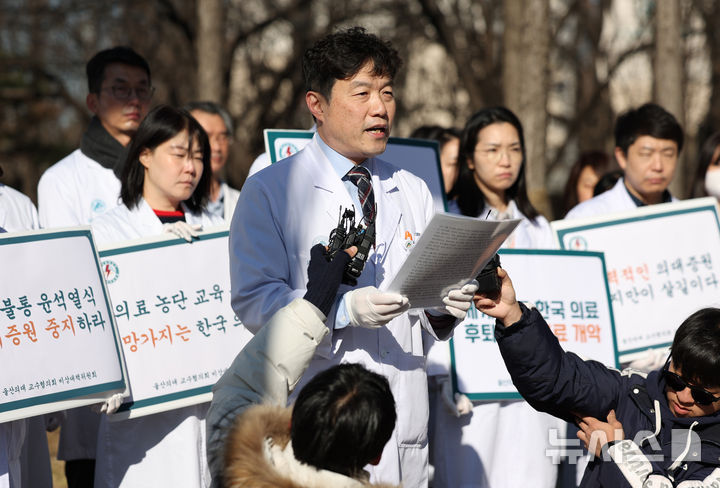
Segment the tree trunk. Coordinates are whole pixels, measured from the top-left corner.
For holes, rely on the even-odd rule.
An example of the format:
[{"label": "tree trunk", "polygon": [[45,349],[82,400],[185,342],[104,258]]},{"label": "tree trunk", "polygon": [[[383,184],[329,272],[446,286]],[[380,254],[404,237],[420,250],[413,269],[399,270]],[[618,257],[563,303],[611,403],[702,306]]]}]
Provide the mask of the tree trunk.
[{"label": "tree trunk", "polygon": [[608,86],[598,79],[597,68],[598,59],[600,55],[600,42],[604,21],[605,4],[586,1],[582,1],[580,5],[578,16],[579,28],[578,27],[577,72],[578,86],[576,108],[578,114],[584,114],[578,122],[578,144],[580,153],[592,150],[599,150],[606,151],[610,148],[613,130],[613,113],[610,103]]},{"label": "tree trunk", "polygon": [[[683,79],[684,70],[683,55],[683,42],[681,32],[681,10],[679,0],[664,0],[656,2],[654,78],[654,97],[657,102],[676,117],[679,123],[684,126],[684,112]],[[674,179],[670,186],[670,191],[679,198],[685,198],[685,169],[684,158],[679,157]]]},{"label": "tree trunk", "polygon": [[505,0],[504,5],[504,20],[505,24],[504,45],[503,79],[505,104],[516,113],[523,124],[527,157],[526,175],[528,195],[532,203],[540,212],[549,217],[552,213],[546,185],[546,129],[548,118],[546,106],[547,100],[550,33],[549,10],[549,0]]},{"label": "tree trunk", "polygon": [[197,88],[196,92],[198,100],[205,100],[219,102],[223,100],[223,87],[224,73],[222,64],[224,44],[224,16],[222,0],[197,0],[197,12],[198,26],[196,42],[197,64]]}]

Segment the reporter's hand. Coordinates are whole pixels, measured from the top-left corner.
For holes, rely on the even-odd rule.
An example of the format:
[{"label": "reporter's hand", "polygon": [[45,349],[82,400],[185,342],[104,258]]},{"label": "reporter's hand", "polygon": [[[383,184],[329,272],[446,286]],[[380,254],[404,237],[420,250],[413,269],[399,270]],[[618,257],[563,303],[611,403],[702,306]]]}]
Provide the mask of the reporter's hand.
[{"label": "reporter's hand", "polygon": [[476,294],[474,300],[476,308],[480,311],[503,322],[505,326],[509,326],[520,320],[522,313],[516,298],[515,291],[509,276],[504,269],[497,267],[498,276],[501,280],[501,291],[491,297],[483,294]]},{"label": "reporter's hand", "polygon": [[368,328],[378,328],[383,326],[409,309],[410,305],[407,297],[396,293],[380,292],[375,286],[371,286],[352,290],[345,295],[345,301],[349,319],[350,325]]},{"label": "reporter's hand", "polygon": [[115,413],[119,409],[123,402],[123,397],[122,393],[115,393],[101,404],[96,404],[92,406],[92,410],[98,413],[105,413],[108,415]]},{"label": "reporter's hand", "polygon": [[594,447],[594,455],[599,458],[602,454],[602,449],[609,441],[623,440],[625,437],[623,428],[621,423],[616,419],[614,410],[611,410],[607,417],[607,422],[601,421],[593,417],[578,417],[576,423],[580,429],[576,435],[584,444],[589,451]]},{"label": "reporter's hand", "polygon": [[171,233],[191,243],[193,239],[199,237],[199,231],[203,230],[200,224],[195,225],[191,225],[183,221],[178,221],[176,222],[163,224],[163,233]]},{"label": "reporter's hand", "polygon": [[442,300],[445,306],[438,309],[437,310],[443,313],[451,315],[461,320],[465,318],[478,288],[478,283],[475,279],[459,288],[450,290]]},{"label": "reporter's hand", "polygon": [[317,244],[311,248],[311,257],[308,267],[308,280],[307,289],[304,299],[316,306],[326,317],[331,309],[344,274],[345,269],[350,260],[357,252],[357,246],[352,246],[342,252],[336,253],[332,260],[328,260],[327,248],[321,244]]}]

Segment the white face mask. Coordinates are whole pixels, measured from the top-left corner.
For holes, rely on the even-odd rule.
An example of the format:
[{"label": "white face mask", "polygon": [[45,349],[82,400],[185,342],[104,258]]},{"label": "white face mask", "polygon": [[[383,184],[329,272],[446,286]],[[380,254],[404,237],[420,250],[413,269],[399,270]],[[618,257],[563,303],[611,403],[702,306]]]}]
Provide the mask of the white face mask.
[{"label": "white face mask", "polygon": [[705,173],[705,188],[708,195],[712,196],[720,200],[720,170],[712,170]]}]

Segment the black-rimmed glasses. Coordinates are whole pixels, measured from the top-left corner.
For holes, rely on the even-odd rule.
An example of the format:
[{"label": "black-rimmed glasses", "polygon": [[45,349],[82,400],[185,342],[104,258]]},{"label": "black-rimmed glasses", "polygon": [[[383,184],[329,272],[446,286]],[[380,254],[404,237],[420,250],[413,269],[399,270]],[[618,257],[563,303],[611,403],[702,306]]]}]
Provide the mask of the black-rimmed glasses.
[{"label": "black-rimmed glasses", "polygon": [[144,102],[149,101],[153,96],[155,89],[154,87],[140,87],[132,88],[131,86],[119,85],[114,85],[108,88],[107,88],[114,98],[120,101],[126,101],[131,99],[133,92],[140,102]]}]

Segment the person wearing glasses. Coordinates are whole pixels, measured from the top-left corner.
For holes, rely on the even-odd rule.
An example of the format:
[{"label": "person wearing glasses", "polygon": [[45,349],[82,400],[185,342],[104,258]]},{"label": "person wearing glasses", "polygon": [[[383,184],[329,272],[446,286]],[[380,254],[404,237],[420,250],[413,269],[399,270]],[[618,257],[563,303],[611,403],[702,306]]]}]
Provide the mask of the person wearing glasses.
[{"label": "person wearing glasses", "polygon": [[511,280],[503,268],[497,268],[502,284],[500,293],[492,298],[477,294],[474,300],[479,310],[497,319],[495,336],[507,368],[517,389],[535,409],[578,424],[578,436],[594,456],[585,471],[580,487],[708,487],[720,485],[720,308],[706,308],[693,313],[677,329],[665,366],[647,374],[632,370],[618,371],[595,361],[584,361],[575,354],[564,351],[539,312],[518,302]]},{"label": "person wearing glasses", "polygon": [[[89,224],[99,216],[121,204],[119,178],[126,148],[147,113],[153,93],[149,65],[145,59],[129,47],[115,47],[100,52],[91,58],[86,67],[89,93],[86,98],[87,107],[94,115],[80,143],[80,147],[45,171],[38,184],[38,206],[40,226],[44,228],[70,227]],[[97,434],[100,417],[87,406],[67,411],[63,422],[59,440],[58,459],[66,461],[65,470],[69,488],[93,486]]]},{"label": "person wearing glasses", "polygon": [[222,107],[214,102],[206,101],[197,101],[189,103],[184,107],[200,124],[208,135],[211,147],[211,160],[212,176],[210,194],[207,209],[210,213],[224,219],[229,224],[239,197],[239,190],[230,187],[222,178],[223,169],[227,162],[229,154],[229,147],[232,141],[233,129],[233,123],[230,114]]},{"label": "person wearing glasses", "polygon": [[126,147],[147,113],[153,93],[149,66],[145,59],[129,47],[119,46],[99,52],[86,65],[89,92],[86,98],[86,106],[94,114],[86,131],[82,137],[80,148],[46,170],[39,181],[38,196],[40,225],[45,228],[88,225],[93,219],[118,205],[120,188],[119,177]]}]

